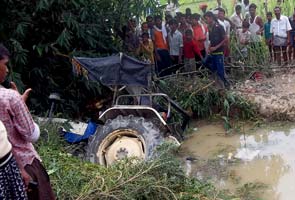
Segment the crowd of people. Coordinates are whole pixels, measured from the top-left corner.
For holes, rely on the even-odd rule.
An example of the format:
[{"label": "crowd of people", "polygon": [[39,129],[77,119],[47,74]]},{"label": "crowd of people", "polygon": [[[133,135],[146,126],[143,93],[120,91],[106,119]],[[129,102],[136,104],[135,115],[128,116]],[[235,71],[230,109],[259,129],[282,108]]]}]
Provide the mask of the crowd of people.
[{"label": "crowd of people", "polygon": [[230,42],[234,41],[240,52],[241,57],[245,59],[249,54],[249,49],[255,50],[257,55],[265,55],[263,42],[265,42],[269,50],[270,60],[279,64],[286,64],[295,58],[295,8],[293,16],[287,17],[281,14],[281,8],[277,5],[272,12],[267,12],[266,17],[267,21],[265,23],[262,16],[257,15],[257,5],[246,0],[237,0],[234,5],[234,13],[228,13],[228,10],[221,0],[217,0],[216,7],[208,10],[208,5],[205,3],[199,5],[200,13],[192,13],[190,8],[186,9],[185,13],[178,12],[174,13],[170,12],[171,2],[168,2],[169,8],[164,21],[161,16],[148,16],[145,22],[142,23],[140,28],[136,26],[136,20],[130,19],[127,25],[123,27],[121,37],[124,42],[124,48],[125,52],[136,56],[156,66],[156,73],[160,76],[164,76],[169,74],[176,70],[181,70],[185,72],[195,70],[201,65],[205,65],[213,71],[217,73],[219,78],[225,86],[228,84],[224,76],[224,62],[230,62],[232,56],[230,50]]}]

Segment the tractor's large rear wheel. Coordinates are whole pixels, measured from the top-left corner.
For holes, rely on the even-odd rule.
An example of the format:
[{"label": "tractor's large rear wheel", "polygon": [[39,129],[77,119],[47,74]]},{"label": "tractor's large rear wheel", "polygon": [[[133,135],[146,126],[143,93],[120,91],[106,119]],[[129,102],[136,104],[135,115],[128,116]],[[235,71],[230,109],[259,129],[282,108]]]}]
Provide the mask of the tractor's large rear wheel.
[{"label": "tractor's large rear wheel", "polygon": [[129,116],[119,116],[112,120],[107,120],[104,126],[98,129],[94,136],[90,140],[87,150],[87,157],[91,162],[98,163],[102,165],[107,166],[111,165],[118,160],[128,157],[136,157],[145,160],[151,157],[156,146],[157,146],[164,141],[163,135],[155,125],[150,121],[146,120],[142,117],[135,117],[131,115]]}]

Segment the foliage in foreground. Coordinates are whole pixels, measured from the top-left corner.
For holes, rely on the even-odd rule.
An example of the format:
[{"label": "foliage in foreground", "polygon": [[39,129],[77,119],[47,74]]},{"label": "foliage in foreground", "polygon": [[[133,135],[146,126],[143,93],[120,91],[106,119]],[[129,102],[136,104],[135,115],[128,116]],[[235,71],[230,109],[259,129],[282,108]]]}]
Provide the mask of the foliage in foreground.
[{"label": "foliage in foreground", "polygon": [[46,127],[49,131],[49,137],[44,137],[38,144],[38,150],[45,164],[49,174],[55,191],[59,199],[123,199],[217,199],[214,197],[219,197],[222,199],[230,199],[216,191],[212,185],[202,183],[195,179],[191,179],[186,177],[180,163],[175,157],[176,148],[170,144],[165,144],[159,147],[156,158],[152,161],[136,163],[135,160],[125,160],[111,167],[107,168],[83,161],[71,155],[66,152],[67,146],[57,135],[57,129],[55,124],[50,127]]}]

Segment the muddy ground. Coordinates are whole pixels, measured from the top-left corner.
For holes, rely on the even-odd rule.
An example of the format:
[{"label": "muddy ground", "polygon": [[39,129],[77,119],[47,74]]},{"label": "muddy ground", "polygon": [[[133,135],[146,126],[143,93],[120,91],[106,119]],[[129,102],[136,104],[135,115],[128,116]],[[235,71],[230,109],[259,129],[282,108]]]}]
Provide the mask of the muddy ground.
[{"label": "muddy ground", "polygon": [[274,75],[271,77],[267,77],[261,73],[258,78],[250,79],[236,85],[235,88],[236,93],[237,93],[256,105],[261,115],[269,119],[278,120],[288,120],[295,121],[295,69],[288,69],[278,72],[274,72]]}]

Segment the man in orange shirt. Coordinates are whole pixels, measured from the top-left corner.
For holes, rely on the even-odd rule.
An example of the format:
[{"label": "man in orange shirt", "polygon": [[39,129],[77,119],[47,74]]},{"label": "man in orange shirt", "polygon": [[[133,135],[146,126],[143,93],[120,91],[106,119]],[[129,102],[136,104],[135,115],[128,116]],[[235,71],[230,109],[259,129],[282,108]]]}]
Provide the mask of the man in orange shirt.
[{"label": "man in orange shirt", "polygon": [[155,16],[155,24],[153,30],[153,35],[152,33],[153,39],[152,37],[154,44],[156,57],[157,65],[157,69],[156,71],[158,76],[164,76],[169,74],[167,68],[169,68],[171,64],[171,62],[168,48],[168,44],[167,31],[164,24],[162,24],[162,18],[159,16]]},{"label": "man in orange shirt", "polygon": [[[205,25],[200,22],[200,15],[198,14],[193,14],[192,22],[192,26],[194,37],[195,38],[193,38],[197,45],[198,49],[200,49],[202,56],[205,57],[206,55],[206,53],[205,44],[208,32],[206,25]],[[196,61],[198,62],[202,61],[201,60],[200,56],[196,55]],[[197,65],[198,67],[198,64]]]}]

